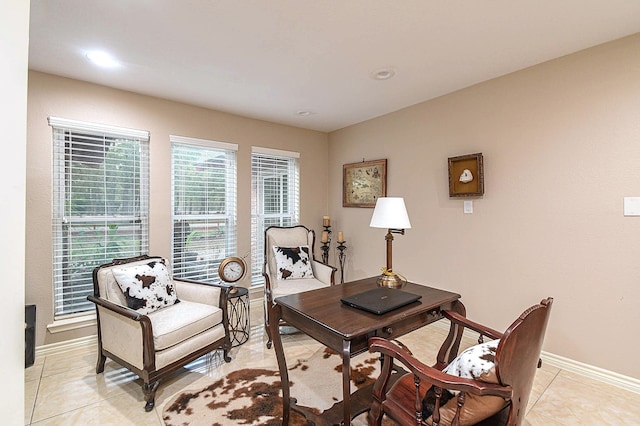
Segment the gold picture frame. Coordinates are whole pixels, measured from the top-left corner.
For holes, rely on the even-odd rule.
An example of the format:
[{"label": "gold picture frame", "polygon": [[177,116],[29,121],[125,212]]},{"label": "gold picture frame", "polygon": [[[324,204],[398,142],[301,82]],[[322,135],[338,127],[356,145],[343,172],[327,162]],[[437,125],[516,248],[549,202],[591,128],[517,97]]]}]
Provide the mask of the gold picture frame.
[{"label": "gold picture frame", "polygon": [[386,197],[386,177],[387,159],[347,164],[343,164],[343,207],[353,207],[374,208],[378,197]]},{"label": "gold picture frame", "polygon": [[483,158],[482,153],[475,153],[466,155],[448,158],[449,192],[449,197],[471,197],[482,196],[484,193],[484,181]]}]

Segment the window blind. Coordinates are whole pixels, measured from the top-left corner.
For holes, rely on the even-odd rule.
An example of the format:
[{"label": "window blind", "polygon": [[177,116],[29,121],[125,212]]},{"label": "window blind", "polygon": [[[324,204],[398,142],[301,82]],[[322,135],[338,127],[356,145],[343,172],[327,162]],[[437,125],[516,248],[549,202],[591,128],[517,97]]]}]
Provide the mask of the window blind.
[{"label": "window blind", "polygon": [[236,216],[237,194],[237,145],[171,135],[170,139],[172,143],[172,236],[173,272],[174,276],[208,282],[218,281],[218,266],[225,257],[237,255],[237,233]]},{"label": "window blind", "polygon": [[300,208],[299,179],[299,153],[262,148],[252,147],[252,221],[251,225],[252,239],[251,250],[252,254],[251,271],[251,279],[252,285],[258,285],[263,283],[262,271],[264,260],[264,231],[270,226],[293,226],[299,223]]},{"label": "window blind", "polygon": [[148,252],[148,200],[149,186],[148,165],[149,161],[148,152],[149,132],[51,117],[48,124],[53,127],[53,182],[52,195],[54,318],[84,313],[95,310],[93,303],[87,301],[86,296],[93,293],[92,271],[97,266],[117,258],[137,256]]}]

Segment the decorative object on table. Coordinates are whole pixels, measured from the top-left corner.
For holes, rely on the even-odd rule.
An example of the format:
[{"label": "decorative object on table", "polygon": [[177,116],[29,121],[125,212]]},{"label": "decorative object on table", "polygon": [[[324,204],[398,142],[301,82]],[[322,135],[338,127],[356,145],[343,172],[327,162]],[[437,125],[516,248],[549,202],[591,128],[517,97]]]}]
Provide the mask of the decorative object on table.
[{"label": "decorative object on table", "polygon": [[342,231],[339,231],[337,239],[338,247],[337,245],[338,255],[338,261],[340,268],[340,283],[343,284],[344,282],[344,273],[346,258],[346,256],[344,252],[347,248],[345,244],[344,235]]},{"label": "decorative object on table", "polygon": [[387,228],[388,230],[385,238],[386,242],[386,267],[382,268],[382,274],[378,279],[378,285],[394,288],[400,288],[406,284],[406,278],[392,270],[392,245],[394,233],[404,235],[405,229],[411,228],[411,226],[405,204],[404,199],[400,197],[383,197],[378,199],[370,223],[370,227],[379,228]]},{"label": "decorative object on table", "polygon": [[228,307],[229,329],[232,347],[239,346],[249,340],[250,303],[248,293],[248,289],[244,287],[233,287],[236,291],[230,294],[228,300]]},{"label": "decorative object on table", "polygon": [[322,231],[321,238],[321,242],[322,244],[321,248],[322,252],[322,262],[328,265],[329,255],[329,251],[331,239],[331,233],[330,216],[323,216],[323,226],[324,230]]},{"label": "decorative object on table", "polygon": [[387,159],[372,161],[348,164],[343,164],[343,207],[358,207],[373,208],[378,198],[386,196],[386,173]]},{"label": "decorative object on table", "polygon": [[449,188],[449,197],[469,197],[482,196],[484,193],[484,182],[483,159],[482,153],[478,153],[448,158]]},{"label": "decorative object on table", "polygon": [[[245,275],[246,271],[246,264],[242,258],[233,256],[224,259],[220,264],[218,270],[218,274],[220,279],[228,283],[234,283],[240,280]],[[235,286],[231,288],[230,294],[235,294],[238,290]]]}]

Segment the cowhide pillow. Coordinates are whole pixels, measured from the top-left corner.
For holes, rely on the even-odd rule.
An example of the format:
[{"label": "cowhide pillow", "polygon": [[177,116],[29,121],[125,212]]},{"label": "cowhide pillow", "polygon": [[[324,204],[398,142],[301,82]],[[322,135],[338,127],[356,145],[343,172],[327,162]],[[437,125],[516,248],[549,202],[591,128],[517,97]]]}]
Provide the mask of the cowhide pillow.
[{"label": "cowhide pillow", "polygon": [[311,263],[310,251],[309,246],[303,245],[294,247],[272,247],[275,256],[277,271],[277,279],[282,280],[293,279],[314,278]]},{"label": "cowhide pillow", "polygon": [[[495,370],[495,354],[500,340],[497,339],[470,347],[464,351],[445,368],[442,372],[459,377],[478,380],[490,383],[499,383]],[[460,425],[474,424],[498,412],[506,403],[505,399],[494,396],[478,396],[468,393],[461,412]],[[443,390],[440,409],[441,425],[450,425],[456,412],[458,391],[451,391]],[[423,417],[429,425],[433,424],[431,415],[435,406],[435,393],[431,387],[423,400]]]},{"label": "cowhide pillow", "polygon": [[148,263],[112,269],[113,275],[124,294],[129,308],[133,309],[142,314],[147,314],[164,307],[172,305],[179,302],[174,285],[163,259],[162,261],[151,261]]}]

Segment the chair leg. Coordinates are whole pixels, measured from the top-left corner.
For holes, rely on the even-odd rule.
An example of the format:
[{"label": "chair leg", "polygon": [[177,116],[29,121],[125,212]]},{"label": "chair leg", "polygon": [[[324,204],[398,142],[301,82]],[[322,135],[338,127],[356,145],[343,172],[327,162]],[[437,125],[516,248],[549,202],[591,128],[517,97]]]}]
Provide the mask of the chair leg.
[{"label": "chair leg", "polygon": [[146,403],[144,408],[146,412],[150,412],[154,408],[155,404],[155,394],[160,382],[156,381],[152,383],[146,383],[148,382],[143,383],[142,389],[144,394]]},{"label": "chair leg", "polygon": [[104,354],[100,353],[99,354],[98,359],[96,367],[96,374],[100,374],[103,373],[106,359],[106,357]]},{"label": "chair leg", "polygon": [[[268,340],[266,344],[267,349],[271,349],[272,345],[272,338],[269,325],[268,313],[265,311],[264,319],[265,329],[267,336]],[[265,305],[265,310],[266,308],[266,303]]]}]

